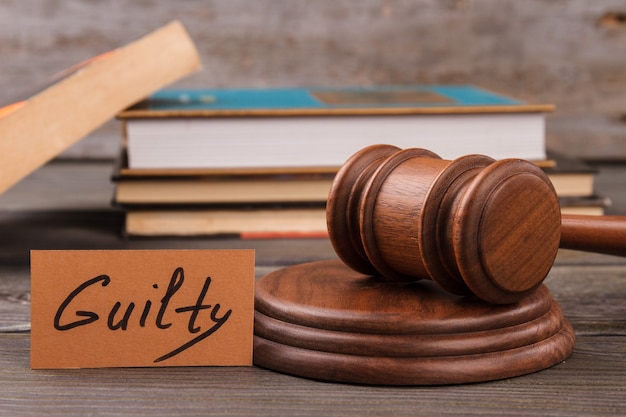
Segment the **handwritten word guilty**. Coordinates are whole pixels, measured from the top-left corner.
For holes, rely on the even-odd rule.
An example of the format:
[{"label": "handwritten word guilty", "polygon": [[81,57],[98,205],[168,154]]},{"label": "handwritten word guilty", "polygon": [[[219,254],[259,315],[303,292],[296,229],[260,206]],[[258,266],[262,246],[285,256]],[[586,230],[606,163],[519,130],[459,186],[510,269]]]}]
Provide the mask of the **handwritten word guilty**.
[{"label": "handwritten word guilty", "polygon": [[[170,328],[172,324],[171,314],[188,314],[187,325],[187,331],[193,337],[175,349],[153,360],[157,363],[171,358],[188,349],[212,335],[226,323],[232,312],[230,309],[220,316],[220,304],[205,304],[205,300],[211,284],[211,278],[207,276],[199,293],[195,304],[174,308],[172,313],[173,298],[183,285],[185,280],[184,269],[180,267],[175,269],[163,296],[160,300],[154,323],[157,328],[163,330]],[[100,319],[100,315],[96,311],[75,310],[71,313],[73,303],[78,303],[81,293],[92,287],[107,287],[111,282],[111,278],[107,275],[100,275],[86,281],[78,286],[66,297],[57,310],[54,320],[54,328],[60,331],[68,331],[78,327],[92,324]],[[137,304],[130,301],[119,318],[122,305],[120,301],[115,302],[108,313],[107,328],[112,331],[120,330],[125,331],[133,322],[141,327],[147,327],[153,302],[149,299],[144,302],[139,318],[135,312]],[[198,324],[200,313],[206,310],[210,320],[208,328]],[[153,288],[158,289],[158,285],[154,283]]]}]

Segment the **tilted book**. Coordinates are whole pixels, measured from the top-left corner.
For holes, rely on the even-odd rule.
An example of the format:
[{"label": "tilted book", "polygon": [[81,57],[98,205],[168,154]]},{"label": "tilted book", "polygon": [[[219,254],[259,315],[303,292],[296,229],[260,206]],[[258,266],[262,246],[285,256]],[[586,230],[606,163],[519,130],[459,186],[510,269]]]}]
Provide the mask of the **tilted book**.
[{"label": "tilted book", "polygon": [[198,69],[200,65],[199,55],[191,39],[180,22],[175,21],[127,45],[88,60],[64,71],[52,79],[49,84],[0,108],[0,194],[5,190],[113,117],[121,110],[143,99],[155,91]]}]

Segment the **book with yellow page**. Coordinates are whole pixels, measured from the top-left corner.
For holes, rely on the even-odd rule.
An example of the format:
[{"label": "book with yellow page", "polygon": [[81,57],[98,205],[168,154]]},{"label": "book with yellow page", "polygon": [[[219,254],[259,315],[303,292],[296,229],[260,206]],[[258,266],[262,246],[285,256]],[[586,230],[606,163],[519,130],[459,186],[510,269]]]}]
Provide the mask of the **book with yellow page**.
[{"label": "book with yellow page", "polygon": [[117,49],[104,53],[68,69],[54,77],[49,84],[24,97],[20,97],[0,107],[0,194],[24,177],[103,124],[121,110],[143,99],[155,91],[198,69],[200,65],[200,59],[192,40],[181,23],[174,21],[135,41]]}]

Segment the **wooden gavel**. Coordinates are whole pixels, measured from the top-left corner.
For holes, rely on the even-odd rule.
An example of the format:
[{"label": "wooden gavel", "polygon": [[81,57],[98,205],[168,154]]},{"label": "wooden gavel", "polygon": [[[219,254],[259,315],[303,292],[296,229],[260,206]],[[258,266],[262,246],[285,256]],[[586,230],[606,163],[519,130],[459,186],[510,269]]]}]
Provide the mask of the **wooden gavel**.
[{"label": "wooden gavel", "polygon": [[346,265],[359,272],[395,281],[413,281],[423,278],[431,279],[447,291],[461,295],[473,294],[489,303],[504,304],[516,302],[537,288],[551,269],[559,247],[626,256],[626,217],[583,216],[561,215],[558,197],[547,175],[533,163],[518,159],[495,160],[483,155],[469,155],[450,161],[424,149],[402,149],[389,145],[372,145],[354,154],[337,173],[329,194],[327,209],[327,221],[330,238],[336,253]]}]

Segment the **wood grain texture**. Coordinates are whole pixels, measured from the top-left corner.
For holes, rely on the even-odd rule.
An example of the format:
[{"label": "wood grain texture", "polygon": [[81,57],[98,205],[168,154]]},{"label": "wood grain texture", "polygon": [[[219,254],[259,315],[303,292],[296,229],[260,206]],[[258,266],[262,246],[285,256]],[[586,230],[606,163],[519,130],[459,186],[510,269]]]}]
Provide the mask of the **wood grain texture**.
[{"label": "wood grain texture", "polygon": [[11,332],[24,332],[30,330],[30,288],[27,269],[21,266],[8,266],[2,265],[0,268],[0,333]]},{"label": "wood grain texture", "polygon": [[560,232],[560,210],[557,196],[546,174],[535,165],[519,159],[496,160],[480,155],[467,155],[449,162],[426,150],[391,148],[387,145],[374,145],[357,152],[342,166],[330,190],[327,207],[327,219],[330,238],[340,258],[358,271],[373,273],[393,281],[412,281],[416,279],[431,279],[448,291],[457,294],[473,294],[491,303],[502,304],[515,302],[532,292],[546,276],[554,261],[558,249]]},{"label": "wood grain texture", "polygon": [[350,332],[340,332],[295,324],[278,320],[257,312],[255,314],[255,333],[262,338],[278,343],[312,351],[349,354],[359,356],[383,356],[391,358],[418,358],[476,354],[514,349],[537,343],[554,335],[561,329],[563,317],[560,308],[554,306],[548,313],[533,320],[503,329],[497,329],[459,334],[420,334],[416,333],[400,334],[381,334]]},{"label": "wood grain texture", "polygon": [[475,297],[457,296],[444,291],[432,282],[396,283],[355,272],[338,260],[299,264],[276,271],[262,278],[256,285],[255,309],[264,315],[292,324],[330,331],[384,335],[424,335],[441,336],[502,329],[534,320],[547,314],[551,308],[551,298],[548,290],[543,286],[514,305],[495,305],[480,301]]},{"label": "wood grain texture", "polygon": [[[111,171],[105,164],[90,171],[82,164],[46,166],[1,197],[0,246],[0,332],[0,416],[73,416],[96,415],[108,416],[235,415],[299,416],[312,415],[361,417],[365,415],[429,416],[437,415],[462,416],[506,415],[511,416],[621,416],[626,406],[623,389],[626,380],[626,258],[561,249],[545,282],[575,330],[578,339],[572,356],[558,366],[526,376],[494,382],[458,386],[403,388],[378,387],[319,382],[290,376],[256,367],[244,368],[103,369],[93,370],[33,371],[29,369],[29,334],[15,329],[16,324],[23,329],[30,322],[28,251],[32,248],[196,248],[252,247],[257,249],[257,278],[290,264],[335,257],[330,241],[318,239],[248,242],[226,239],[175,240],[171,239],[125,240],[118,233],[118,216],[108,205],[110,194],[106,182]],[[626,214],[622,203],[624,167],[612,166],[608,177],[600,177],[597,185],[608,195],[614,196],[613,214]]]},{"label": "wood grain texture", "polygon": [[432,283],[407,284],[380,280],[354,271],[339,261],[322,261],[288,267],[274,272],[260,279],[256,284],[254,364],[274,370],[315,379],[374,385],[431,385],[454,384],[493,380],[528,374],[554,365],[569,357],[575,341],[572,329],[546,287],[542,286],[516,304],[496,306],[472,297],[461,298],[444,291]]},{"label": "wood grain texture", "polygon": [[408,357],[364,356],[305,349],[291,345],[284,345],[255,335],[254,352],[255,364],[277,371],[319,380],[374,385],[408,386],[421,385],[445,385],[483,382],[520,376],[546,369],[563,361],[570,355],[574,342],[573,331],[567,323],[559,332],[539,342],[518,348],[504,351],[447,357],[443,356],[414,358]]},{"label": "wood grain texture", "polygon": [[582,262],[568,265],[558,265],[554,267],[545,283],[552,291],[556,300],[561,306],[565,315],[571,322],[578,334],[593,335],[607,335],[622,336],[626,335],[626,271],[623,263],[612,263],[613,260],[622,260],[622,258],[605,257],[604,263],[586,263]]},{"label": "wood grain texture", "polygon": [[[309,3],[264,0],[253,3],[225,0],[191,0],[180,6],[153,0],[114,5],[103,2],[40,0],[6,0],[2,2],[0,37],[0,90],[6,99],[45,80],[53,73],[85,58],[113,48],[175,18],[181,19],[189,29],[201,52],[206,71],[180,82],[181,87],[222,87],[328,85],[380,85],[418,83],[474,83],[535,102],[554,102],[558,111],[548,121],[548,142],[551,147],[584,156],[616,158],[626,156],[625,126],[621,119],[626,87],[622,56],[626,55],[626,31],[619,17],[624,8],[620,0],[567,0],[547,3],[541,0],[517,1],[513,0],[389,2],[376,0],[361,1],[357,4],[325,0]],[[119,137],[119,125],[115,121],[75,147],[69,154],[78,157],[116,155]]]},{"label": "wood grain texture", "polygon": [[93,414],[108,416],[122,415],[129,416],[188,416],[209,413],[213,415],[243,415],[294,416],[317,415],[340,416],[385,415],[410,416],[454,415],[463,416],[483,416],[487,414],[515,416],[556,416],[623,415],[624,400],[623,394],[626,345],[623,339],[612,336],[580,336],[573,355],[564,363],[544,371],[515,379],[459,386],[406,388],[374,387],[320,382],[288,376],[256,367],[246,368],[99,369],[95,370],[33,371],[28,369],[29,339],[28,334],[0,334],[0,413],[13,416],[75,416]]},{"label": "wood grain texture", "polygon": [[387,145],[373,145],[362,149],[350,157],[338,172],[331,187],[327,207],[327,222],[330,239],[339,257],[354,270],[394,281],[432,280],[453,294],[472,294],[491,303],[504,304],[518,301],[536,289],[547,275],[555,260],[559,246],[570,249],[584,250],[626,256],[626,216],[589,216],[561,215],[556,191],[543,171],[529,162],[517,159],[494,160],[482,155],[469,155],[448,161],[425,149],[402,149]]},{"label": "wood grain texture", "polygon": [[603,216],[599,218],[582,216],[571,215],[562,217],[561,240],[560,247],[571,249],[592,251],[597,252],[622,256],[626,256],[626,217],[618,216]]}]

